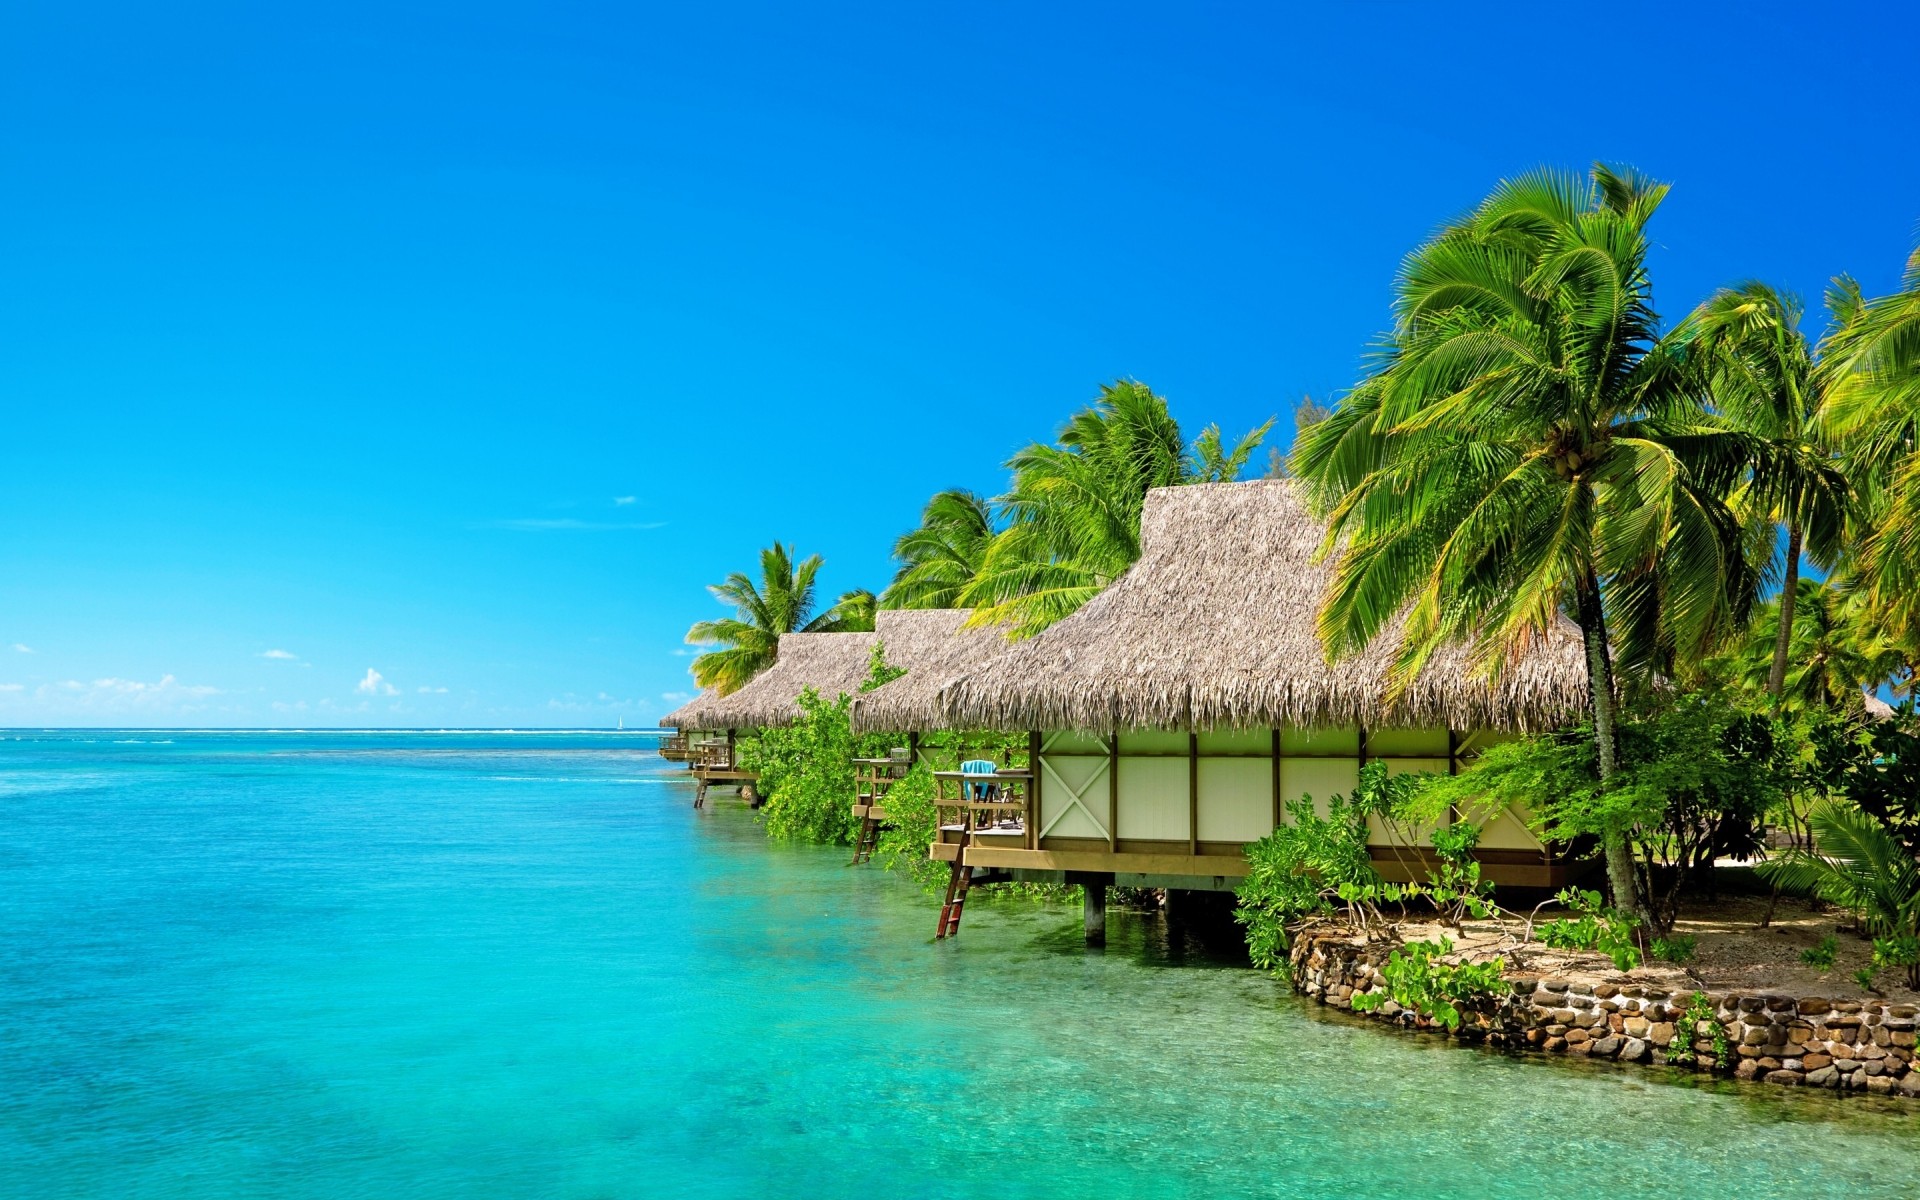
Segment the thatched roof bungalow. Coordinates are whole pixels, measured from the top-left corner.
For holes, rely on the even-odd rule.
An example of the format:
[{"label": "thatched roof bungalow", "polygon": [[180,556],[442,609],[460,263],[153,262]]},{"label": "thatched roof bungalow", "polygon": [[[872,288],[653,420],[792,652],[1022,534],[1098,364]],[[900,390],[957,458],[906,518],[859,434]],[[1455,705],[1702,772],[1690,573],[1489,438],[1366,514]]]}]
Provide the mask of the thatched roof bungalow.
[{"label": "thatched roof bungalow", "polygon": [[855,694],[868,674],[875,633],[788,633],[779,637],[776,661],[739,689],[727,695],[704,694],[677,713],[679,728],[715,731],[731,731],[786,726],[799,717],[798,696],[810,686],[830,701],[842,693]]},{"label": "thatched roof bungalow", "polygon": [[[963,856],[975,866],[1067,872],[1153,886],[1224,887],[1246,871],[1243,848],[1285,820],[1285,804],[1305,794],[1322,800],[1354,788],[1363,764],[1384,759],[1390,771],[1453,772],[1474,747],[1502,734],[1550,728],[1580,714],[1587,696],[1581,639],[1569,622],[1556,627],[1496,684],[1477,678],[1462,651],[1443,652],[1396,702],[1387,702],[1387,673],[1396,648],[1389,636],[1355,659],[1328,665],[1316,634],[1316,618],[1334,567],[1316,556],[1325,534],[1284,479],[1155,489],[1145,498],[1140,561],[1104,592],[1054,626],[944,680],[921,728],[1028,730],[1036,767],[1034,808],[1019,835],[976,838]],[[1505,813],[1482,826],[1482,870],[1495,882],[1558,887],[1569,871],[1528,829],[1523,814]],[[1405,839],[1376,828],[1375,864],[1392,879],[1425,872],[1424,829]],[[955,859],[960,848],[938,843],[934,856]]]},{"label": "thatched roof bungalow", "polygon": [[888,664],[908,673],[854,700],[852,719],[855,732],[900,733],[947,727],[940,689],[952,678],[985,665],[1008,648],[1007,632],[1001,627],[965,627],[973,611],[964,609],[932,609],[924,610],[882,610],[876,617],[876,633]]}]

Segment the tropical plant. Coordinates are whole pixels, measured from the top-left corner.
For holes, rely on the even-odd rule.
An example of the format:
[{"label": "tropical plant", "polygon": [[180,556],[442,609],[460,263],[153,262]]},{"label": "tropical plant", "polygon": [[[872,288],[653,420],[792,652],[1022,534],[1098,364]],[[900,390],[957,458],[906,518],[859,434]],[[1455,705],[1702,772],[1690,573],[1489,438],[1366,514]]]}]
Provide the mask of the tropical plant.
[{"label": "tropical plant", "polygon": [[1236,888],[1235,918],[1245,929],[1250,958],[1256,967],[1276,971],[1284,965],[1290,939],[1289,926],[1309,916],[1332,912],[1330,897],[1357,886],[1380,884],[1367,850],[1367,821],[1363,809],[1343,796],[1332,797],[1327,817],[1317,814],[1312,798],[1304,795],[1287,806],[1291,821],[1244,848],[1250,870]]},{"label": "tropical plant", "polygon": [[1778,708],[1782,701],[1796,620],[1802,552],[1826,569],[1834,566],[1841,553],[1851,490],[1826,436],[1823,388],[1828,376],[1817,370],[1817,354],[1798,327],[1802,310],[1798,299],[1756,281],[1718,292],[1690,314],[1674,335],[1710,393],[1717,413],[1748,434],[1748,474],[1734,502],[1763,524],[1770,552],[1775,524],[1785,528],[1787,540],[1780,554],[1783,579],[1766,687]]},{"label": "tropical plant", "polygon": [[1140,555],[1140,520],[1146,492],[1155,487],[1235,479],[1272,424],[1270,420],[1228,449],[1211,426],[1189,450],[1163,399],[1135,380],[1103,386],[1098,401],[1072,416],[1054,445],[1032,444],[1007,462],[1014,475],[1010,491],[996,500],[1009,525],[992,537],[975,578],[959,592],[959,604],[977,609],[974,620],[981,625],[1007,624],[1018,637],[1033,634],[1076,610],[1129,568]]},{"label": "tropical plant", "polygon": [[1359,1011],[1376,1011],[1390,1000],[1453,1031],[1462,1024],[1465,1009],[1476,1007],[1512,991],[1504,979],[1505,960],[1500,958],[1478,963],[1447,964],[1443,958],[1455,949],[1450,939],[1442,937],[1436,941],[1415,941],[1392,951],[1381,971],[1383,986],[1378,990],[1353,995],[1353,1007]]},{"label": "tropical plant", "polygon": [[868,589],[853,589],[840,595],[831,609],[825,615],[821,631],[848,632],[872,632],[875,627],[875,618],[879,603],[875,594]]},{"label": "tropical plant", "polygon": [[1920,250],[1909,258],[1900,291],[1867,301],[1851,279],[1837,280],[1828,300],[1837,325],[1828,338],[1822,367],[1827,376],[1828,424],[1843,446],[1848,470],[1863,505],[1865,534],[1856,551],[1854,569],[1889,631],[1904,640],[1920,637]]},{"label": "tropical plant", "polygon": [[1906,966],[1909,987],[1920,987],[1920,961],[1904,961],[1908,939],[1920,938],[1920,863],[1899,843],[1885,825],[1854,806],[1841,801],[1829,801],[1816,807],[1810,815],[1816,843],[1815,850],[1788,849],[1779,857],[1757,865],[1760,876],[1789,890],[1806,891],[1857,915],[1863,928],[1876,939],[1876,964]]},{"label": "tropical plant", "polygon": [[962,591],[978,576],[996,529],[991,504],[984,498],[966,489],[949,489],[935,494],[923,510],[919,526],[896,540],[892,553],[899,566],[893,580],[881,596],[881,607],[892,609],[950,608],[959,606]]},{"label": "tropical plant", "polygon": [[[1397,283],[1396,322],[1373,373],[1297,441],[1291,464],[1316,508],[1330,517],[1325,548],[1338,562],[1319,625],[1330,658],[1354,656],[1406,614],[1391,682],[1396,693],[1408,687],[1440,646],[1464,642],[1481,674],[1495,678],[1570,613],[1584,640],[1599,780],[1616,774],[1615,644],[1629,670],[1646,672],[1675,656],[1699,655],[1744,624],[1758,584],[1738,520],[1725,501],[1749,457],[1745,437],[1711,417],[1674,348],[1661,344],[1645,263],[1647,223],[1668,189],[1636,174],[1595,165],[1588,179],[1543,170],[1503,184],[1472,214],[1453,223],[1408,258]],[[1618,906],[1637,911],[1628,824],[1600,831]]]},{"label": "tropical plant", "polygon": [[[1778,712],[1800,713],[1818,709],[1845,711],[1860,707],[1862,692],[1879,686],[1896,668],[1887,644],[1861,603],[1860,593],[1847,591],[1835,582],[1802,578],[1797,581],[1795,601],[1789,605],[1785,592],[1759,610],[1747,641],[1731,654],[1733,669],[1745,685],[1769,693]],[[1782,637],[1783,620],[1791,620],[1791,629]]]},{"label": "tropical plant", "polygon": [[691,666],[697,684],[723,695],[733,692],[776,660],[779,636],[786,633],[840,631],[872,628],[871,593],[849,592],[827,613],[815,615],[816,578],[824,562],[818,554],[795,562],[789,548],[777,542],[761,551],[759,583],[739,571],[708,589],[718,600],[733,607],[734,617],[696,622],[685,637],[689,644],[725,647],[698,655]]}]

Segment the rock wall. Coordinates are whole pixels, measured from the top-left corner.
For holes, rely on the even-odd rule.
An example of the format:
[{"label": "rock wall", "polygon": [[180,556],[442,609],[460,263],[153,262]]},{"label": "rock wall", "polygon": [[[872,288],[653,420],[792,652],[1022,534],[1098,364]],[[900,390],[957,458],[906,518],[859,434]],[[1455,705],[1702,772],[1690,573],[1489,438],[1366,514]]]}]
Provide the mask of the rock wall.
[{"label": "rock wall", "polygon": [[[1778,994],[1707,994],[1713,1018],[1681,1028],[1695,994],[1632,984],[1586,983],[1517,973],[1508,977],[1514,991],[1465,1012],[1457,1037],[1521,1049],[1718,1072],[1779,1085],[1822,1087],[1920,1098],[1920,1068],[1915,1065],[1916,1007]],[[1294,990],[1338,1008],[1353,1010],[1353,995],[1383,988],[1380,969],[1395,946],[1379,939],[1368,943],[1347,932],[1308,929],[1295,936],[1289,958]],[[1412,1028],[1440,1028],[1389,1000],[1366,1016]]]}]

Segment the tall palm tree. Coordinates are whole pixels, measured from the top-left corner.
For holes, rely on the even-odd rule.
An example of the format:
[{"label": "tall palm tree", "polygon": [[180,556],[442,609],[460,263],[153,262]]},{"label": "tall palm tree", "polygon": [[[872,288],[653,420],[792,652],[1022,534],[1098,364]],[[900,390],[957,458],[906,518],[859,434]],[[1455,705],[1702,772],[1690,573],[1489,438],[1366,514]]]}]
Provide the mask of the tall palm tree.
[{"label": "tall palm tree", "polygon": [[1837,319],[1822,364],[1827,373],[1829,425],[1842,439],[1850,475],[1860,493],[1867,531],[1859,544],[1853,569],[1889,630],[1908,638],[1920,637],[1920,250],[1908,259],[1901,290],[1869,302],[1851,279],[1838,279],[1828,302]]},{"label": "tall palm tree", "polygon": [[[1357,654],[1405,613],[1391,687],[1404,690],[1443,644],[1465,643],[1483,674],[1496,676],[1568,612],[1583,634],[1600,777],[1617,773],[1615,646],[1629,668],[1645,669],[1672,655],[1700,653],[1743,623],[1758,577],[1744,557],[1741,525],[1724,501],[1745,459],[1744,439],[1712,421],[1660,338],[1645,264],[1646,226],[1668,189],[1636,174],[1595,165],[1589,178],[1542,170],[1504,183],[1471,214],[1448,226],[1408,258],[1397,281],[1396,322],[1372,374],[1297,442],[1291,466],[1328,522],[1327,551],[1337,555],[1337,571],[1319,622],[1330,657]],[[1641,911],[1627,827],[1602,837],[1615,905],[1628,913]]]},{"label": "tall palm tree", "polygon": [[1744,507],[1771,531],[1776,524],[1786,529],[1777,630],[1766,688],[1779,709],[1785,684],[1803,551],[1818,565],[1831,569],[1844,549],[1842,536],[1850,499],[1848,483],[1824,434],[1824,374],[1817,370],[1817,355],[1799,328],[1801,309],[1798,299],[1756,281],[1719,291],[1691,314],[1674,333],[1710,391],[1716,412],[1750,436],[1749,478],[1736,507]]},{"label": "tall palm tree", "polygon": [[1135,380],[1103,385],[1099,399],[1070,418],[1054,445],[1035,444],[1018,452],[1007,464],[1014,476],[1011,490],[997,501],[1009,525],[991,539],[977,575],[961,592],[960,603],[975,608],[977,624],[1007,623],[1017,636],[1030,635],[1070,614],[1123,573],[1140,555],[1140,518],[1146,492],[1153,487],[1235,479],[1273,422],[1267,422],[1228,449],[1213,426],[1189,449],[1163,398]]},{"label": "tall palm tree", "polygon": [[871,628],[871,593],[851,592],[826,613],[815,616],[816,577],[824,562],[817,554],[795,563],[789,548],[777,542],[761,551],[759,583],[737,571],[709,589],[716,598],[735,609],[734,617],[696,622],[685,637],[688,644],[724,647],[697,656],[691,666],[696,683],[721,695],[730,694],[776,660],[780,634],[795,632],[826,632],[858,628],[860,596],[866,596],[866,628]]},{"label": "tall palm tree", "polygon": [[[1776,710],[1799,712],[1814,708],[1854,709],[1860,705],[1862,690],[1873,690],[1895,672],[1897,651],[1881,637],[1860,603],[1860,596],[1828,581],[1799,579],[1795,604],[1788,605],[1784,595],[1769,604],[1756,616],[1750,641],[1740,655],[1738,666],[1748,685],[1763,688],[1774,697]],[[1780,645],[1788,646],[1790,666],[1783,676],[1775,677]],[[1782,638],[1781,625],[1790,621],[1791,625]]]},{"label": "tall palm tree", "polygon": [[957,608],[963,590],[977,576],[985,560],[987,548],[996,530],[990,502],[966,489],[948,489],[935,494],[923,510],[920,526],[898,538],[892,551],[900,567],[880,600],[881,607],[892,609]]}]

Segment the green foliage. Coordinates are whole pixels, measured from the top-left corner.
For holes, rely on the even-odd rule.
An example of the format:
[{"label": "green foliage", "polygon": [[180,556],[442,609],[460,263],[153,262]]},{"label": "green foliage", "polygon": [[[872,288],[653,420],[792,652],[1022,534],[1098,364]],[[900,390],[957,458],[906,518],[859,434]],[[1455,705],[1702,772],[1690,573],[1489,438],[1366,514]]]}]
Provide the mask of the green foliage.
[{"label": "green foliage", "polygon": [[767,800],[763,813],[768,834],[778,839],[841,845],[851,844],[854,831],[851,804],[854,788],[853,760],[859,748],[849,722],[850,700],[844,693],[832,701],[825,701],[810,687],[799,696],[800,717],[786,728],[766,730],[740,748],[742,767],[759,772],[758,783]]},{"label": "green foliage", "polygon": [[1695,1040],[1704,1034],[1711,1038],[1712,1054],[1716,1068],[1724,1071],[1730,1066],[1734,1051],[1725,1027],[1717,1018],[1713,1007],[1704,992],[1695,991],[1691,997],[1687,1008],[1680,1019],[1675,1049],[1684,1048],[1687,1053],[1692,1053]]},{"label": "green foliage", "polygon": [[[1789,890],[1809,892],[1856,915],[1870,935],[1903,945],[1920,935],[1920,865],[1884,824],[1869,814],[1840,801],[1824,801],[1808,815],[1816,845],[1815,851],[1793,848],[1755,868],[1761,877]],[[1920,954],[1910,962],[1888,964],[1907,966],[1910,986],[1920,987]]]},{"label": "green foliage", "polygon": [[1832,969],[1836,961],[1838,950],[1838,941],[1836,936],[1830,934],[1823,937],[1817,945],[1803,950],[1799,957],[1804,964],[1823,972]]},{"label": "green foliage", "polygon": [[1272,423],[1261,426],[1229,451],[1211,429],[1190,452],[1164,400],[1138,381],[1121,381],[1102,387],[1099,399],[1070,418],[1054,445],[1032,444],[1007,461],[1014,478],[1009,493],[997,499],[1008,526],[991,538],[976,575],[960,593],[959,604],[978,609],[982,623],[1005,623],[1021,635],[1035,633],[1072,612],[1118,577],[1140,557],[1140,520],[1146,492],[1155,487],[1234,478]]},{"label": "green foliage", "polygon": [[1685,964],[1694,960],[1697,956],[1697,938],[1692,935],[1676,935],[1652,939],[1651,950],[1653,957],[1659,960],[1675,964]]},{"label": "green foliage", "polygon": [[1846,718],[1818,722],[1811,728],[1817,783],[1880,823],[1900,844],[1910,858],[1920,858],[1920,730],[1908,712],[1906,719],[1864,722]]},{"label": "green foliage", "polygon": [[1389,999],[1455,1031],[1462,1023],[1462,1010],[1510,989],[1503,979],[1505,959],[1496,959],[1479,963],[1446,964],[1442,958],[1453,951],[1453,943],[1444,937],[1436,942],[1417,941],[1394,950],[1382,969],[1383,989],[1353,995],[1354,1009],[1361,1011],[1375,1011]]},{"label": "green foliage", "polygon": [[996,529],[990,501],[975,493],[960,488],[936,492],[923,510],[920,526],[897,539],[892,552],[899,566],[893,580],[881,598],[881,607],[892,609],[922,609],[959,607],[961,593],[979,572]]},{"label": "green foliage", "polygon": [[860,694],[866,694],[908,673],[907,668],[890,665],[886,660],[884,643],[876,640],[870,652],[868,676],[859,686]]},{"label": "green foliage", "polygon": [[1858,969],[1852,977],[1858,986],[1867,991],[1878,991],[1876,984],[1876,973],[1871,967]]},{"label": "green foliage", "polygon": [[759,583],[737,571],[709,589],[716,599],[734,608],[734,617],[696,622],[685,637],[689,644],[722,646],[697,657],[691,666],[696,683],[724,695],[736,690],[775,660],[781,633],[844,631],[872,628],[872,597],[869,593],[849,592],[832,610],[815,617],[816,577],[824,562],[817,554],[795,563],[789,548],[777,542],[761,551]]},{"label": "green foliage", "polygon": [[1245,848],[1250,870],[1236,889],[1235,917],[1245,928],[1250,957],[1257,967],[1276,971],[1285,965],[1289,939],[1288,926],[1308,916],[1331,912],[1330,896],[1347,897],[1350,887],[1380,884],[1367,852],[1367,822],[1362,800],[1334,796],[1327,817],[1317,815],[1311,796],[1303,796],[1287,806],[1292,820]]},{"label": "green foliage", "polygon": [[1631,918],[1604,904],[1604,897],[1596,891],[1568,888],[1556,894],[1559,903],[1576,911],[1577,917],[1552,920],[1539,927],[1534,935],[1549,948],[1561,950],[1594,950],[1609,957],[1618,971],[1627,972],[1640,965],[1641,955],[1637,941],[1638,923]]},{"label": "green foliage", "polygon": [[1656,932],[1667,932],[1678,911],[1681,887],[1692,872],[1709,870],[1718,853],[1753,853],[1758,820],[1780,800],[1792,750],[1771,720],[1712,692],[1687,692],[1647,704],[1618,726],[1619,768],[1609,780],[1601,782],[1592,732],[1585,726],[1494,744],[1459,776],[1437,778],[1421,790],[1419,805],[1430,813],[1452,806],[1467,815],[1486,816],[1514,806],[1533,813],[1535,829],[1547,839],[1625,836],[1634,850],[1636,883]]},{"label": "green foliage", "polygon": [[904,778],[892,784],[882,801],[887,817],[886,827],[881,831],[874,856],[886,869],[902,871],[927,891],[936,891],[944,885],[949,869],[947,864],[929,858],[929,847],[937,838],[937,817],[934,802],[935,790],[931,767],[924,762],[913,766]]},{"label": "green foliage", "polygon": [[1437,827],[1430,836],[1439,864],[1434,878],[1424,891],[1448,921],[1457,928],[1467,914],[1484,921],[1494,910],[1491,884],[1481,878],[1481,865],[1473,855],[1481,829],[1468,821]]}]

